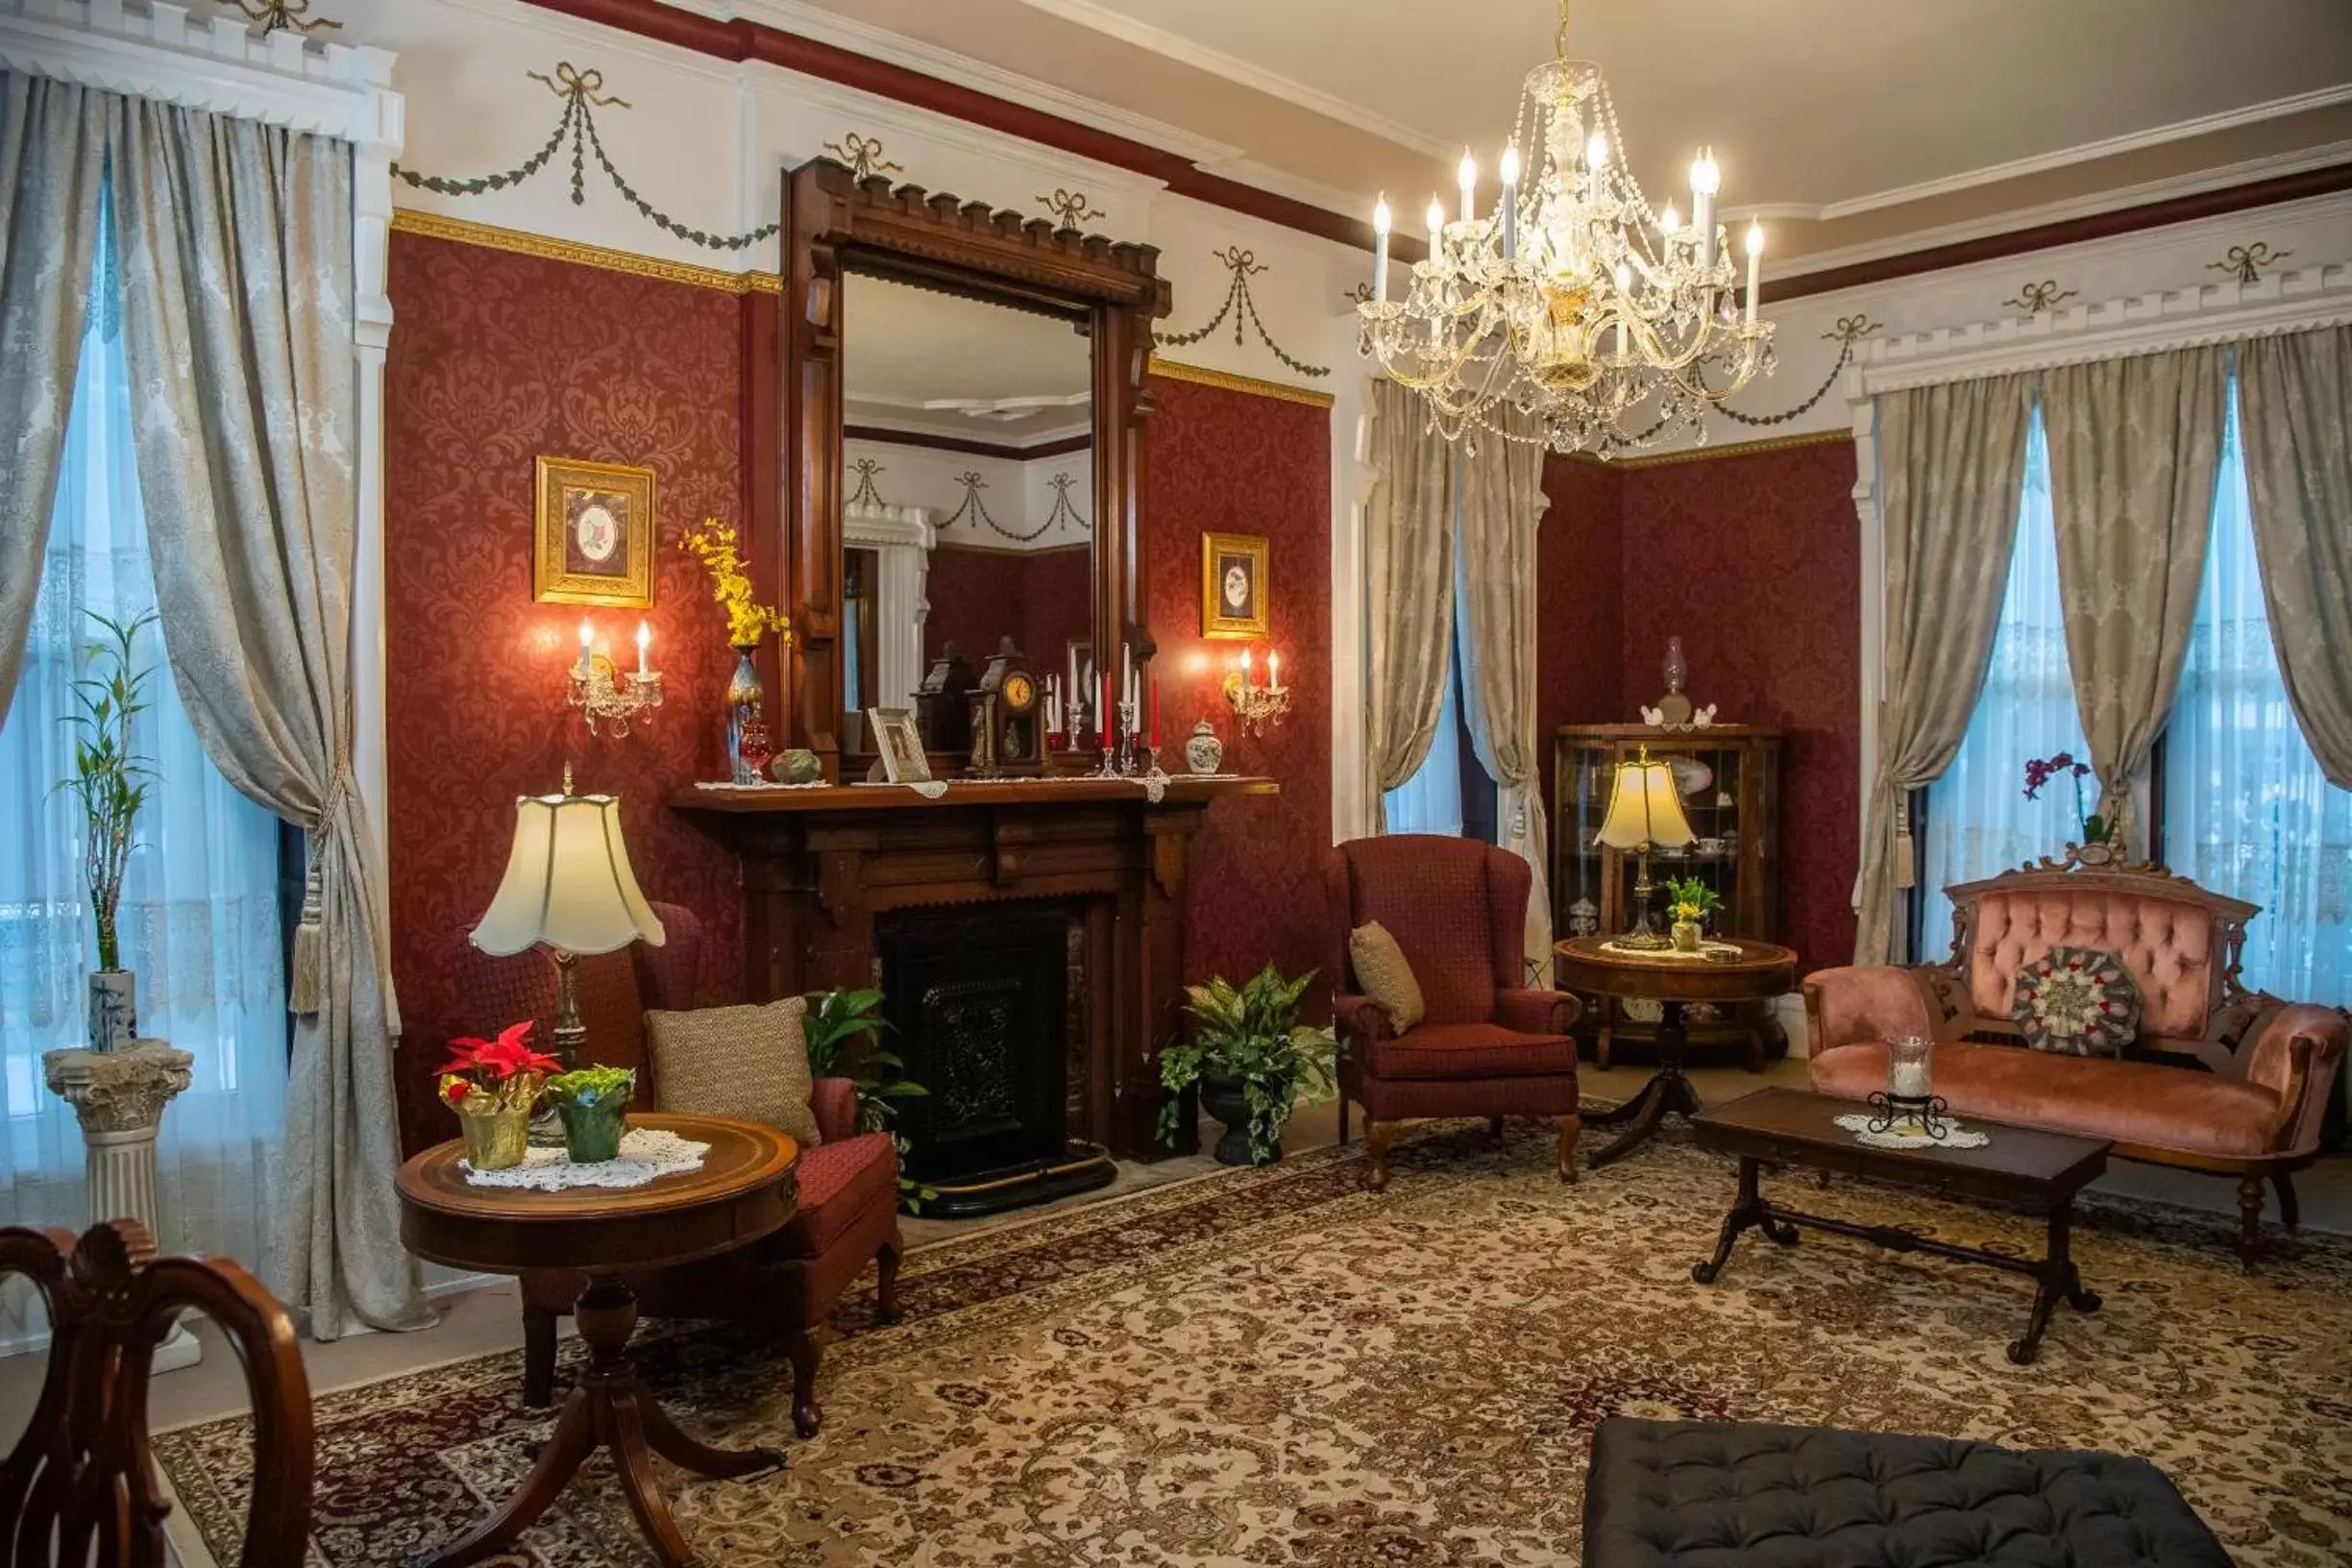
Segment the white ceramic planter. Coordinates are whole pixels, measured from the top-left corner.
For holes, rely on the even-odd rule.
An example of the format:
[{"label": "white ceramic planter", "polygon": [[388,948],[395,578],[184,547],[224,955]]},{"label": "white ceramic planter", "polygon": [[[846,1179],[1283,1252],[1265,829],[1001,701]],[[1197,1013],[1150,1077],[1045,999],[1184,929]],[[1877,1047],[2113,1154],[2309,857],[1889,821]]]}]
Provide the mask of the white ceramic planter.
[{"label": "white ceramic planter", "polygon": [[136,1036],[135,973],[126,970],[94,970],[88,977],[86,1045],[93,1051],[108,1052],[130,1048]]}]

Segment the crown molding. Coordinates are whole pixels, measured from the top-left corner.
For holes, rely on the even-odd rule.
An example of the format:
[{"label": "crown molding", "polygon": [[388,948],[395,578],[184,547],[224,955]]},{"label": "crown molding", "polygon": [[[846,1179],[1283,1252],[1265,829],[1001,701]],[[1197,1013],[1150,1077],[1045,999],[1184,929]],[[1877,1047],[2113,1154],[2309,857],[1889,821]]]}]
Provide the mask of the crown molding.
[{"label": "crown molding", "polygon": [[1849,403],[1859,404],[1884,392],[2352,324],[2352,263],[2278,272],[2254,283],[2224,282],[2090,303],[2046,313],[1858,342],[1853,368],[1847,372]]},{"label": "crown molding", "polygon": [[845,441],[926,449],[1024,463],[1090,451],[1093,443],[1090,428],[1076,433],[1055,432],[1026,445],[990,441],[977,437],[920,429],[909,429],[854,419],[845,423],[843,434]]},{"label": "crown molding", "polygon": [[12,71],[333,137],[386,159],[399,154],[404,135],[403,97],[391,87],[396,57],[384,49],[310,40],[291,30],[257,38],[245,17],[231,14],[192,23],[186,7],[157,0],[144,11],[131,11],[119,0],[0,0],[0,64]]}]

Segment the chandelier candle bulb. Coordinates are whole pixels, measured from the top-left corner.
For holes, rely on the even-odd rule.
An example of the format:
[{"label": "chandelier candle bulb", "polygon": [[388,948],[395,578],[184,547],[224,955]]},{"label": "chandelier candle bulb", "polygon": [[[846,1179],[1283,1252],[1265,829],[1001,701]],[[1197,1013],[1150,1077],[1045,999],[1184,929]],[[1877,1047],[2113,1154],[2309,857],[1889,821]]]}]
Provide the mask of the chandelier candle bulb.
[{"label": "chandelier candle bulb", "polygon": [[1375,304],[1385,305],[1387,296],[1387,277],[1391,215],[1384,192],[1376,204],[1372,219],[1375,237],[1373,282]]},{"label": "chandelier candle bulb", "polygon": [[649,647],[650,637],[649,625],[642,618],[636,633],[637,660],[637,674],[641,677],[649,674]]},{"label": "chandelier candle bulb", "polygon": [[1466,226],[1475,220],[1475,193],[1478,170],[1476,160],[1466,148],[1457,172],[1459,191],[1459,220]]},{"label": "chandelier candle bulb", "polygon": [[1759,267],[1764,245],[1764,235],[1759,222],[1752,219],[1746,237],[1747,262],[1744,325],[1752,329],[1757,322]]},{"label": "chandelier candle bulb", "polygon": [[1279,653],[1270,649],[1267,662],[1268,668],[1268,683],[1270,689],[1279,691],[1281,687],[1279,669]]},{"label": "chandelier candle bulb", "polygon": [[1505,148],[1500,160],[1499,170],[1503,189],[1500,207],[1502,226],[1502,253],[1506,260],[1515,260],[1517,254],[1516,217],[1519,170],[1519,159],[1516,144],[1509,144]]},{"label": "chandelier candle bulb", "polygon": [[1252,654],[1250,649],[1244,648],[1240,653],[1241,681],[1244,689],[1250,684],[1252,673]]},{"label": "chandelier candle bulb", "polygon": [[593,644],[592,627],[587,618],[583,617],[578,629],[579,654],[577,674],[584,679],[590,672]]},{"label": "chandelier candle bulb", "polygon": [[1444,209],[1440,201],[1433,194],[1425,213],[1432,251],[1432,258],[1435,259],[1440,252],[1445,223]]}]

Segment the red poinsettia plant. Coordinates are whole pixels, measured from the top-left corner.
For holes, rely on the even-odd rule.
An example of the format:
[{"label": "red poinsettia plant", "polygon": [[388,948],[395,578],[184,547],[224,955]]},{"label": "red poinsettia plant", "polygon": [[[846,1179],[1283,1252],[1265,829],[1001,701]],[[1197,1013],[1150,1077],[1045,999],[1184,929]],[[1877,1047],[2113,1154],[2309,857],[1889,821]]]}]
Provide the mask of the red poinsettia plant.
[{"label": "red poinsettia plant", "polygon": [[2070,777],[2075,798],[2075,814],[2082,826],[2082,842],[2086,846],[2107,843],[2117,824],[2110,823],[2100,812],[2085,810],[2083,779],[2093,774],[2091,767],[2074,759],[2069,751],[2063,751],[2046,759],[2028,759],[2024,766],[2024,796],[2029,799],[2038,798],[2040,791],[2057,777]]},{"label": "red poinsettia plant", "polygon": [[535,1026],[533,1020],[524,1020],[504,1028],[494,1041],[465,1036],[452,1041],[453,1058],[439,1069],[439,1097],[465,1115],[501,1111],[529,1111],[548,1077],[563,1070],[558,1060],[531,1048],[527,1039]]}]

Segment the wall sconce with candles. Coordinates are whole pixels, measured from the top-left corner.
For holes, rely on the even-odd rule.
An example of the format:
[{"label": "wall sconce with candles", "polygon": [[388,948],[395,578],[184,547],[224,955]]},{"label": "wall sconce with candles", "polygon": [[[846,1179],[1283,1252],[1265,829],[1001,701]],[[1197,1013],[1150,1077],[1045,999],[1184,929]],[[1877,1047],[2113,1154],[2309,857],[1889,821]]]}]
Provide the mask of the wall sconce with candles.
[{"label": "wall sconce with candles", "polygon": [[1267,656],[1267,682],[1263,685],[1255,684],[1252,652],[1244,648],[1238,668],[1226,675],[1221,688],[1246,735],[1257,736],[1262,727],[1278,724],[1290,706],[1290,690],[1280,681],[1280,655],[1270,650]]},{"label": "wall sconce with candles", "polygon": [[601,720],[614,737],[625,737],[633,724],[643,723],[663,699],[663,677],[649,666],[649,625],[641,619],[636,634],[637,667],[633,673],[622,675],[607,653],[596,648],[591,623],[583,617],[579,629],[579,655],[569,674],[568,704],[582,710],[589,733],[595,734]]}]

